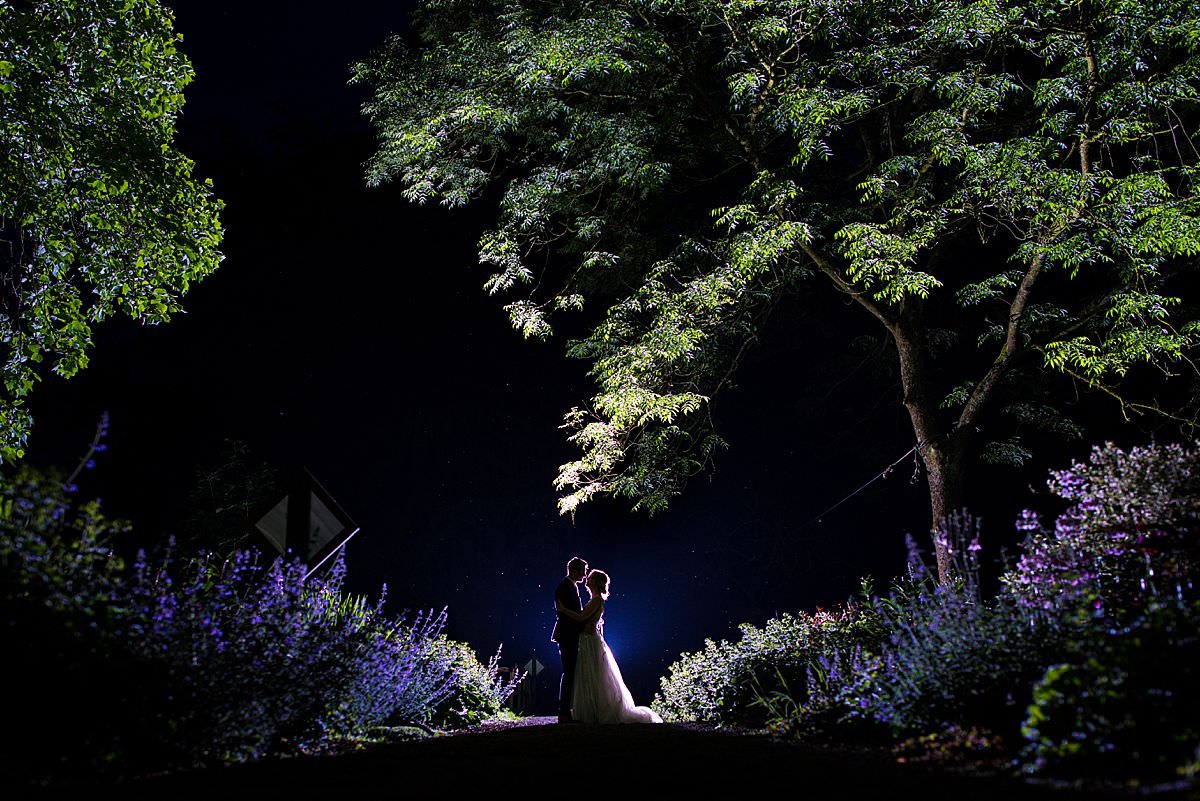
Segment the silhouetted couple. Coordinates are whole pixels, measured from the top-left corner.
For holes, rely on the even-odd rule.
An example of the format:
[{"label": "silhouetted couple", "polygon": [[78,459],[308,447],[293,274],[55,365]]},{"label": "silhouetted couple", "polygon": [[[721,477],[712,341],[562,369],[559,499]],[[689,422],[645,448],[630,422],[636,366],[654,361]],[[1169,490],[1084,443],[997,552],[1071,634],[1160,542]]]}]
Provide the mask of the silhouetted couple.
[{"label": "silhouetted couple", "polygon": [[[603,621],[604,603],[609,594],[610,577],[601,570],[588,570],[587,562],[576,556],[567,563],[567,574],[555,589],[556,621],[550,640],[558,644],[563,670],[559,691],[559,723],[662,723],[661,717],[648,707],[635,705],[614,657],[603,637]],[[579,588],[581,582],[585,584],[590,596],[586,605],[582,604]]]}]

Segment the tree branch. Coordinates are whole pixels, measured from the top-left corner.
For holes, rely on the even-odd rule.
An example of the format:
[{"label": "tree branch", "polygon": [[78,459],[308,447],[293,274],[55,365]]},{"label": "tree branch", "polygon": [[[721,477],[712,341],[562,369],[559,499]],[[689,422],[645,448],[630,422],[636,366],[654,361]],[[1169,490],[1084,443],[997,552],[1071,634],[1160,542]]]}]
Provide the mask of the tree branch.
[{"label": "tree branch", "polygon": [[802,243],[801,248],[819,270],[827,276],[839,291],[849,296],[881,322],[889,332],[894,334],[898,318],[889,308],[872,300],[866,293],[856,290],[850,282],[845,279],[831,261],[818,252],[810,243]]}]

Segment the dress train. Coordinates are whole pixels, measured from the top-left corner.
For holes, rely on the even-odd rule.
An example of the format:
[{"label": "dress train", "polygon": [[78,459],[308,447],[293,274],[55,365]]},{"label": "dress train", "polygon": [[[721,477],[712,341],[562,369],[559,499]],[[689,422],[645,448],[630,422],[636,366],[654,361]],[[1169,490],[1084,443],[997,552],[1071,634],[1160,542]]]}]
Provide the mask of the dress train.
[{"label": "dress train", "polygon": [[584,723],[604,724],[619,723],[663,723],[662,718],[649,707],[635,705],[630,692],[624,682],[618,665],[602,634],[585,633],[579,636],[579,648],[573,695],[573,718]]}]

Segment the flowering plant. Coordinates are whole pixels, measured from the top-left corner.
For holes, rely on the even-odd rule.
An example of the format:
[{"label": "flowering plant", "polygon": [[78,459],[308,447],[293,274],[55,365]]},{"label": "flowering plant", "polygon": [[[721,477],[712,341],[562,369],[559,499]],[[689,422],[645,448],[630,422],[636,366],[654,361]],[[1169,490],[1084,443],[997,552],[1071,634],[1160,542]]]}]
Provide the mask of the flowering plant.
[{"label": "flowering plant", "polygon": [[1138,612],[1150,598],[1165,595],[1181,600],[1193,594],[1193,578],[1200,563],[1200,541],[1195,536],[1200,524],[1200,451],[1177,444],[1135,447],[1125,451],[1110,443],[1094,447],[1087,463],[1074,462],[1069,469],[1051,472],[1050,491],[1072,503],[1057,519],[1052,530],[1045,528],[1036,514],[1026,510],[1016,524],[1026,535],[1021,558],[1001,579],[1026,608],[1051,612],[1070,608],[1091,614],[1118,617]]}]

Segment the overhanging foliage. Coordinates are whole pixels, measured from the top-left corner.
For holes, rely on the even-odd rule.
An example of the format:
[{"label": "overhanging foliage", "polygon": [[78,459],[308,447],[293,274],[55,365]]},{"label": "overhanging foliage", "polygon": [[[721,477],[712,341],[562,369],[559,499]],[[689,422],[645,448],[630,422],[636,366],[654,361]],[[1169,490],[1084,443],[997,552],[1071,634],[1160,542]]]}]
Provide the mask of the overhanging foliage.
[{"label": "overhanging foliage", "polygon": [[[379,148],[367,171],[369,183],[401,182],[410,201],[462,206],[494,186],[501,192],[496,223],[480,240],[480,261],[492,270],[484,288],[507,297],[513,324],[528,337],[547,337],[561,311],[595,307],[602,312],[590,333],[569,345],[570,354],[590,361],[599,392],[565,419],[582,456],[560,468],[561,512],[602,494],[633,498],[640,509],[661,510],[720,445],[708,410],[781,298],[810,285],[840,293],[884,326],[896,348],[904,400],[928,474],[935,521],[957,506],[965,454],[980,450],[970,439],[988,410],[1022,400],[998,433],[1078,432],[1049,402],[1026,396],[1033,376],[1054,372],[1110,391],[1136,364],[1176,364],[1195,351],[1200,328],[1171,281],[1195,268],[1200,246],[1198,179],[1200,32],[1192,4],[1181,0],[1028,0],[1024,2],[762,0],[593,0],[567,4],[494,0],[428,0],[420,6],[413,42],[394,37],[355,72],[374,92],[364,111],[379,128]],[[1030,453],[1019,438],[1001,437],[987,454],[1019,463]]]}]

